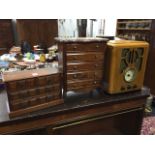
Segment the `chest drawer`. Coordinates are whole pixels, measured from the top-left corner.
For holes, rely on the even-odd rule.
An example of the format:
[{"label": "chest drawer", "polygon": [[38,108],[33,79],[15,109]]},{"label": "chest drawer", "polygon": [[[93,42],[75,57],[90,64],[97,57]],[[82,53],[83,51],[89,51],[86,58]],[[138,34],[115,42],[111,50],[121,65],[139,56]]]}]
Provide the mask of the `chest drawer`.
[{"label": "chest drawer", "polygon": [[102,70],[100,71],[86,72],[82,72],[68,73],[67,76],[67,80],[75,81],[76,80],[84,80],[89,79],[102,80],[103,76],[103,71]]},{"label": "chest drawer", "polygon": [[60,92],[61,88],[60,89],[60,84],[56,84],[58,85],[51,85],[44,87],[38,87],[40,88],[26,90],[13,93],[8,93],[8,96],[10,100],[10,103],[15,103],[19,101],[17,100],[24,100],[30,98],[36,97],[48,94],[52,94],[56,92]]},{"label": "chest drawer", "polygon": [[45,76],[41,77],[31,78],[29,79],[16,81],[8,82],[7,85],[8,92],[14,92],[23,90],[27,89],[31,89],[39,87],[42,87],[48,85],[46,86],[51,85],[53,85],[57,83],[59,83],[60,79],[60,74],[54,74],[56,75],[49,76]]},{"label": "chest drawer", "polygon": [[89,52],[94,52],[98,51],[99,52],[103,52],[105,49],[105,43],[76,43],[68,44],[70,43],[66,44],[65,45],[65,51],[68,52],[84,52],[82,51]]},{"label": "chest drawer", "polygon": [[83,62],[81,61],[87,62],[102,61],[103,61],[104,57],[104,56],[103,52],[97,52],[99,53],[95,52],[97,53],[93,52],[94,53],[90,52],[85,53],[87,52],[83,53],[67,53],[67,62]]},{"label": "chest drawer", "polygon": [[[101,88],[102,86],[100,83],[101,82],[103,78],[104,64],[104,56],[106,49],[108,40],[104,38],[82,37],[77,37],[75,38],[55,38],[58,44],[58,52],[60,56],[58,58],[59,63],[62,69],[64,77],[63,86],[64,97],[66,97],[66,94],[68,90],[78,90],[79,88],[82,93],[82,90],[86,91],[87,90],[89,91],[97,88]],[[95,80],[95,83],[95,84],[91,81]],[[96,81],[100,81],[99,83]]]},{"label": "chest drawer", "polygon": [[43,94],[36,97],[37,96],[32,97],[28,97],[24,99],[25,100],[19,98],[19,99],[14,101],[14,100],[12,101],[10,106],[11,108],[11,110],[15,110],[19,109],[26,108],[36,105],[38,105],[53,101],[53,100],[58,99],[61,97],[61,90],[57,90],[57,91],[47,94]]},{"label": "chest drawer", "polygon": [[101,80],[82,80],[80,81],[75,81],[77,82],[72,81],[68,81],[67,84],[67,90],[81,90],[88,89],[86,90],[91,89],[89,90],[93,89],[94,89],[101,86],[102,82]]},{"label": "chest drawer", "polygon": [[56,83],[59,83],[60,79],[60,75],[58,74],[57,74],[50,76],[40,77],[36,79],[36,84],[39,86],[52,85]]},{"label": "chest drawer", "polygon": [[89,71],[93,70],[95,71],[96,70],[103,70],[103,62],[97,62],[93,63],[67,63],[67,72],[73,72],[84,71],[91,70]]}]

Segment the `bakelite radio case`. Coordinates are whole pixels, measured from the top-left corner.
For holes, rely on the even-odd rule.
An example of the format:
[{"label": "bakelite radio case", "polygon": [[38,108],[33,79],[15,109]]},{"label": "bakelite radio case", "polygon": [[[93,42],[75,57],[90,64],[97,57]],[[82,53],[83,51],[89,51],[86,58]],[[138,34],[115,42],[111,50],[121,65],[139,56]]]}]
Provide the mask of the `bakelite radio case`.
[{"label": "bakelite radio case", "polygon": [[104,83],[104,90],[108,93],[112,94],[126,92],[137,90],[141,89],[143,85],[145,71],[148,53],[149,44],[147,42],[141,41],[113,40],[115,41],[109,41],[107,44],[107,50],[105,54],[105,58]]}]

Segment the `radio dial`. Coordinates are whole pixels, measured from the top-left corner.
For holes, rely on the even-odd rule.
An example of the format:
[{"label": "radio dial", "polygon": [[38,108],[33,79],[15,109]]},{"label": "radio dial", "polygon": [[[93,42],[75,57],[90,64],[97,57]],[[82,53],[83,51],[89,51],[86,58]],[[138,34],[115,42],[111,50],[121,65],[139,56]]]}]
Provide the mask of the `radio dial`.
[{"label": "radio dial", "polygon": [[134,69],[130,69],[126,71],[124,77],[126,82],[130,82],[134,81],[134,80],[136,76],[136,71]]}]

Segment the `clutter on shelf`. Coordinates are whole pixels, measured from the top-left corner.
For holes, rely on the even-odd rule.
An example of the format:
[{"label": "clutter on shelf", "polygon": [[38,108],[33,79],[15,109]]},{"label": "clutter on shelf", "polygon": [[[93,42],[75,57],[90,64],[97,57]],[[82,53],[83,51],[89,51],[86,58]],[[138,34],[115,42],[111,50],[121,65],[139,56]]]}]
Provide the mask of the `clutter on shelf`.
[{"label": "clutter on shelf", "polygon": [[[32,50],[31,47],[29,43],[25,41],[26,42],[22,42],[21,47],[19,46],[14,46],[10,48],[9,53],[1,55],[0,58],[0,71],[5,72],[19,71],[24,70],[35,69],[40,68],[49,67],[53,66],[49,63],[53,63],[56,59],[57,61],[57,52],[58,48],[57,45],[54,45],[48,48],[46,48],[42,45],[41,44],[32,46],[34,47],[33,48]],[[54,66],[56,66],[55,63]]]}]

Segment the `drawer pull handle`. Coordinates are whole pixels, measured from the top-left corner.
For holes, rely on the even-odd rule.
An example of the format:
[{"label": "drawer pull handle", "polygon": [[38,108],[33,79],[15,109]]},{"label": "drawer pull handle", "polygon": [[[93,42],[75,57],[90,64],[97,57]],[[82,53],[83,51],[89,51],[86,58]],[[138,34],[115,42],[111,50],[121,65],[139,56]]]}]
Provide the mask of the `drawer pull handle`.
[{"label": "drawer pull handle", "polygon": [[75,49],[77,49],[77,46],[72,47]]},{"label": "drawer pull handle", "polygon": [[98,82],[94,81],[94,85],[95,84]]},{"label": "drawer pull handle", "polygon": [[60,125],[61,126],[50,127],[50,126],[48,127],[49,131],[54,131],[62,129],[69,127],[70,127],[82,124],[91,122],[104,119],[116,116],[119,116],[128,112],[133,112],[138,110],[142,110],[142,108],[138,108],[136,109],[128,110],[121,112],[120,112],[113,114],[107,114],[107,115],[104,113],[99,114],[101,115],[96,115],[92,118],[87,118],[84,120],[80,120],[66,124]]},{"label": "drawer pull handle", "polygon": [[99,48],[99,45],[96,45],[96,48]]}]

